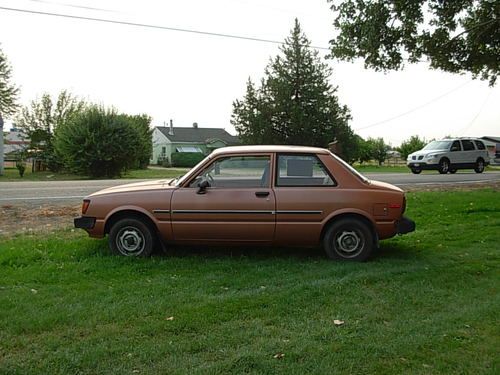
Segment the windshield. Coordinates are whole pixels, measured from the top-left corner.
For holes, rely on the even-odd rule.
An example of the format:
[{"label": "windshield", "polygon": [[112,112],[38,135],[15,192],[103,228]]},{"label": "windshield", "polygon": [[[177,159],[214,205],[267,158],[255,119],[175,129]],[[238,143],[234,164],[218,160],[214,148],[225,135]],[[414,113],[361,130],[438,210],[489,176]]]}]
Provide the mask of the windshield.
[{"label": "windshield", "polygon": [[352,173],[362,181],[366,183],[370,183],[370,180],[368,179],[360,173],[350,165],[342,159],[334,154],[330,152],[331,156],[338,161],[344,166]]},{"label": "windshield", "polygon": [[452,141],[433,141],[424,147],[423,150],[447,150],[451,147]]},{"label": "windshield", "polygon": [[208,159],[210,158],[210,155],[209,155],[192,168],[185,174],[184,175],[173,180],[168,184],[171,185],[178,186],[181,184],[188,178],[192,175],[194,171]]}]

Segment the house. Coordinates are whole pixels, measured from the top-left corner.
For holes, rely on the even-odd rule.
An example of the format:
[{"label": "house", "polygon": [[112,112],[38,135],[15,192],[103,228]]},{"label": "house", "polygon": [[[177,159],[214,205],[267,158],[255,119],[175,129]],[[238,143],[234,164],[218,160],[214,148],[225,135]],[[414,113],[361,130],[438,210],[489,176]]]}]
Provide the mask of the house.
[{"label": "house", "polygon": [[5,160],[15,160],[18,154],[28,148],[30,143],[25,134],[18,129],[13,127],[4,137],[4,156]]},{"label": "house", "polygon": [[239,138],[230,134],[225,130],[221,128],[200,128],[197,123],[193,123],[192,127],[174,127],[171,119],[170,126],[155,127],[152,134],[153,142],[153,153],[151,163],[156,164],[160,163],[164,160],[170,163],[172,153],[179,152],[195,152],[207,155],[217,148],[239,144]]},{"label": "house", "polygon": [[480,138],[484,143],[487,149],[490,156],[490,161],[492,165],[500,165],[500,137],[488,136],[484,136]]}]

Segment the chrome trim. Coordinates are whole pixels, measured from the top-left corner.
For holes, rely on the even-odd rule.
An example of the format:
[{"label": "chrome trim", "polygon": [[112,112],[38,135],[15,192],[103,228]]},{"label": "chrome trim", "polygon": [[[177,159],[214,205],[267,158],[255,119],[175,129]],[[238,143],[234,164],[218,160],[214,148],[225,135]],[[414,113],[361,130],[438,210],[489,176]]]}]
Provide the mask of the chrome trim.
[{"label": "chrome trim", "polygon": [[321,214],[324,212],[322,211],[316,211],[298,210],[280,210],[275,212],[278,214]]},{"label": "chrome trim", "polygon": [[153,213],[156,214],[166,214],[170,213],[170,210],[158,209],[153,210]]},{"label": "chrome trim", "polygon": [[231,214],[269,214],[274,215],[276,211],[260,210],[173,210],[172,213],[175,214]]}]

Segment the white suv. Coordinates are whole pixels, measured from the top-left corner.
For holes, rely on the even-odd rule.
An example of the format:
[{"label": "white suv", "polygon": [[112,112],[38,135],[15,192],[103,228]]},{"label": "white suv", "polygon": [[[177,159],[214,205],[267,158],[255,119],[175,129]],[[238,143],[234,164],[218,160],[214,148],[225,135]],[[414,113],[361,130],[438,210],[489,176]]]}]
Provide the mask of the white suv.
[{"label": "white suv", "polygon": [[483,142],[479,139],[463,138],[456,138],[454,139],[447,139],[435,141],[428,144],[422,149],[409,155],[407,159],[407,165],[414,174],[419,174],[423,170],[438,170],[440,174],[455,173],[459,169],[474,169],[476,173],[483,173],[485,166],[489,164],[489,155]]}]

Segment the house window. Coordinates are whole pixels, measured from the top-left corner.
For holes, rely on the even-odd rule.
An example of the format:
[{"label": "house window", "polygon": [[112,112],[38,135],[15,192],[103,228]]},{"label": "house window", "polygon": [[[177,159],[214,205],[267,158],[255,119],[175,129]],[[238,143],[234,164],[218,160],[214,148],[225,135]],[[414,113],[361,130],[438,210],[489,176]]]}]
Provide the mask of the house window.
[{"label": "house window", "polygon": [[166,147],[162,147],[161,152],[162,155],[165,155],[166,153]]},{"label": "house window", "polygon": [[204,153],[203,152],[199,147],[193,146],[178,146],[180,147],[176,147],[176,151],[179,152],[200,153]]}]

